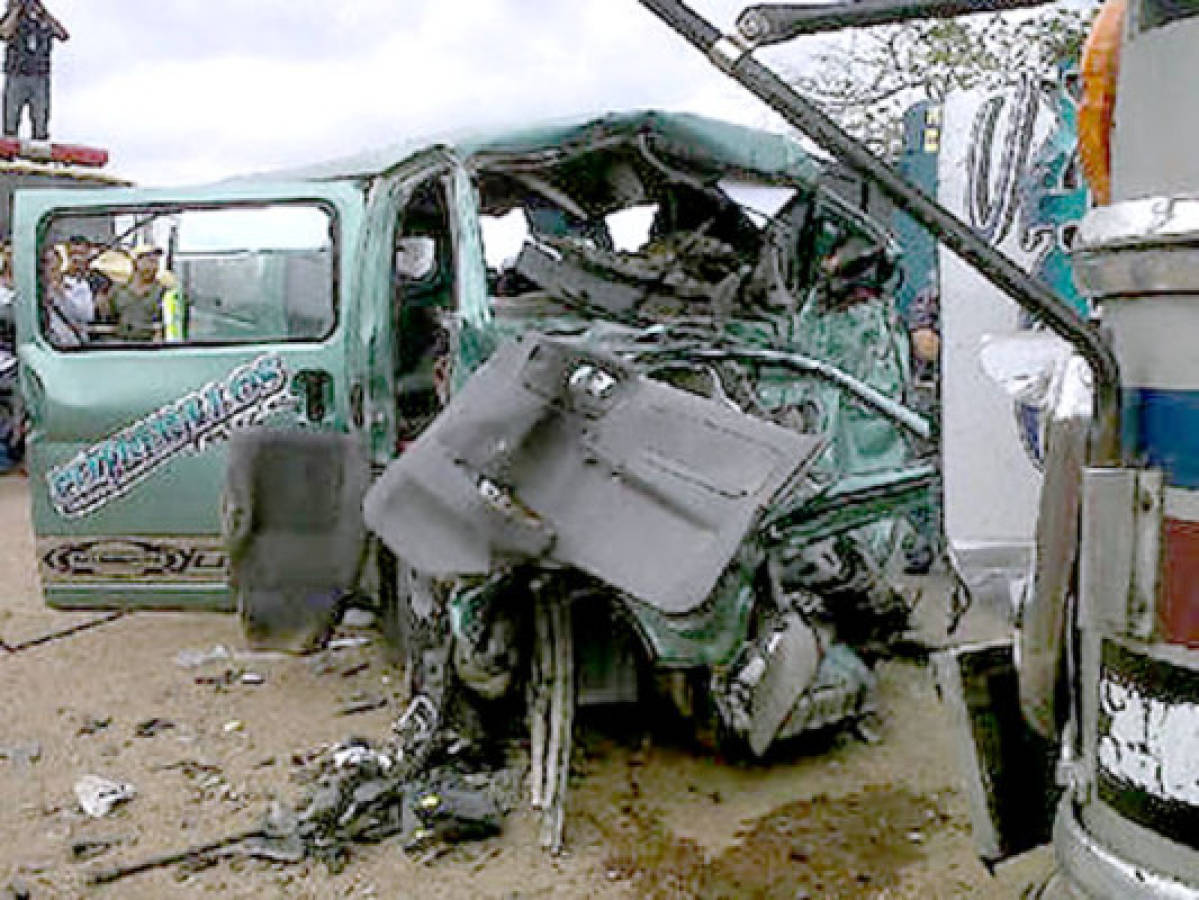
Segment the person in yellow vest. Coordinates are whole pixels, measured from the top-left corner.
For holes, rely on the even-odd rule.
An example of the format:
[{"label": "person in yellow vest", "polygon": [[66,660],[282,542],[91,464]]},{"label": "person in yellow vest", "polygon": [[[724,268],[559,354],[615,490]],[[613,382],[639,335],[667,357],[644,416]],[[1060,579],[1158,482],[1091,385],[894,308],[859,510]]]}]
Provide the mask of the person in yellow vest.
[{"label": "person in yellow vest", "polygon": [[185,337],[186,308],[175,277],[170,271],[163,271],[160,276],[160,281],[166,288],[162,297],[163,340],[169,343],[179,343],[184,341]]}]

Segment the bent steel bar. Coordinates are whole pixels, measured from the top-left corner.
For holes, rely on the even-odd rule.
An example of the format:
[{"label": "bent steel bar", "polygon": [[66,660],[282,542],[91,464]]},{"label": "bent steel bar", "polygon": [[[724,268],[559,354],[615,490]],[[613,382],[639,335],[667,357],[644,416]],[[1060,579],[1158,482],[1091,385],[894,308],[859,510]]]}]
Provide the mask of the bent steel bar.
[{"label": "bent steel bar", "polygon": [[713,346],[709,347],[665,345],[661,347],[637,347],[628,349],[640,357],[663,356],[694,360],[721,360],[732,359],[772,365],[820,378],[853,395],[860,401],[892,420],[920,439],[927,440],[931,438],[931,427],[928,421],[918,413],[829,363],[798,354],[768,349]]},{"label": "bent steel bar", "polygon": [[746,40],[760,46],[784,42],[800,36],[852,27],[863,27],[897,23],[918,18],[943,18],[977,13],[1010,11],[1016,9],[1045,5],[1051,0],[852,0],[852,2],[797,4],[761,4],[749,7],[737,18],[737,28]]},{"label": "bent steel bar", "polygon": [[901,470],[846,477],[826,491],[772,513],[762,523],[765,544],[813,542],[877,522],[882,515],[896,516],[927,502],[939,483],[940,473],[934,464],[918,464]]},{"label": "bent steel bar", "polygon": [[1090,461],[1098,466],[1120,463],[1120,375],[1115,356],[1100,334],[1053,292],[1039,283],[981,238],[964,223],[912,185],[844,131],[823,112],[750,54],[751,48],[740,39],[724,38],[717,29],[679,0],[639,0],[646,7],[730,75],[832,155],[878,186],[898,208],[907,213],[992,283],[1078,349],[1090,367],[1095,381],[1096,430]]}]

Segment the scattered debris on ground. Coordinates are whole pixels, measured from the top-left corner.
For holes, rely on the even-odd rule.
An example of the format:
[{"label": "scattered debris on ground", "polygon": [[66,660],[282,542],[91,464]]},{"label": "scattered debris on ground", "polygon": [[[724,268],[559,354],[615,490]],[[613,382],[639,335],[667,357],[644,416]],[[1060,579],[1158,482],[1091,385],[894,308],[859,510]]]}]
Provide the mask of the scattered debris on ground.
[{"label": "scattered debris on ground", "polygon": [[74,793],[82,809],[92,818],[102,818],[110,813],[117,804],[133,799],[136,795],[136,788],[132,784],[118,781],[99,775],[89,774],[81,777],[74,786]]},{"label": "scattered debris on ground", "polygon": [[138,723],[134,729],[134,736],[140,738],[150,738],[176,728],[175,722],[159,717],[153,717]]},{"label": "scattered debris on ground", "polygon": [[101,717],[88,715],[80,725],[76,733],[79,736],[86,736],[96,734],[108,728],[112,722],[112,716],[107,716]]},{"label": "scattered debris on ground", "polygon": [[181,851],[157,855],[135,863],[98,871],[89,876],[89,882],[94,885],[111,883],[129,876],[181,863],[200,860],[262,834],[261,830],[254,829],[207,843],[194,845]]},{"label": "scattered debris on ground", "polygon": [[97,858],[109,852],[115,848],[129,842],[129,838],[126,834],[121,836],[79,839],[73,842],[70,847],[72,860],[76,862],[86,862]]}]

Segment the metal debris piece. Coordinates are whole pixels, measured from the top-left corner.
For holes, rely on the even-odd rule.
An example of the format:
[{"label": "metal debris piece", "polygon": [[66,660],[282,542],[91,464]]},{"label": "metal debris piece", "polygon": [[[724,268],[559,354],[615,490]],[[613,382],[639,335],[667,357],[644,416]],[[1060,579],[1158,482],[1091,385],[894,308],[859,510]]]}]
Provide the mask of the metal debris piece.
[{"label": "metal debris piece", "polygon": [[126,835],[107,838],[84,838],[74,841],[71,845],[71,858],[77,862],[84,862],[105,854],[115,847],[127,842],[129,839]]},{"label": "metal debris piece", "polygon": [[570,598],[562,598],[552,606],[552,617],[555,670],[553,682],[554,687],[550,708],[550,767],[547,772],[547,793],[553,793],[547,798],[542,827],[541,845],[555,854],[562,851],[564,844],[565,799],[568,785],[574,721],[575,688],[574,647]]},{"label": "metal debris piece", "polygon": [[[544,809],[546,782],[545,775],[549,709],[552,690],[551,682],[553,670],[552,643],[550,637],[550,614],[544,603],[534,603],[534,645],[529,674],[527,707],[529,719],[530,747],[529,789],[530,805],[535,809]],[[533,597],[542,597],[542,592],[535,589]]]},{"label": "metal debris piece", "polygon": [[295,864],[301,862],[307,854],[306,847],[298,834],[289,834],[276,837],[263,836],[251,837],[240,845],[240,851],[248,856],[284,864]]},{"label": "metal debris piece", "polygon": [[115,622],[126,615],[126,611],[118,611],[74,626],[54,631],[14,645],[0,641],[0,646],[9,653],[14,654],[52,642],[74,636],[80,633]]},{"label": "metal debris piece", "polygon": [[161,733],[176,728],[175,723],[169,720],[157,717],[153,717],[136,724],[134,731],[134,736],[141,738],[148,738],[156,736]]},{"label": "metal debris piece", "polygon": [[829,648],[822,659],[813,684],[799,699],[779,729],[778,738],[783,741],[805,732],[814,731],[851,721],[865,741],[871,742],[872,729],[869,720],[876,715],[877,679],[873,672],[850,647],[844,644],[835,644]]},{"label": "metal debris piece", "polygon": [[373,749],[369,745],[362,743],[353,743],[334,750],[331,759],[334,767],[338,769],[361,768],[369,764],[375,766],[383,773],[389,773],[395,764],[395,760],[392,755]]},{"label": "metal debris piece", "polygon": [[273,801],[265,817],[260,835],[250,837],[238,847],[238,850],[248,856],[281,863],[292,864],[302,861],[308,852],[298,831],[299,821],[295,811],[289,806],[278,801]]},{"label": "metal debris piece", "polygon": [[132,875],[178,863],[183,863],[207,857],[214,853],[237,845],[263,834],[262,829],[253,829],[229,836],[209,843],[192,846],[181,851],[153,856],[140,862],[99,871],[89,876],[89,883],[93,885],[111,883]]},{"label": "metal debris piece", "polygon": [[[395,554],[428,576],[487,574],[505,560],[548,560],[581,569],[669,615],[689,613],[702,604],[769,502],[811,466],[825,441],[750,416],[720,401],[686,392],[649,378],[615,355],[531,333],[501,346],[472,377],[430,427],[387,469],[367,493],[363,511],[369,526]],[[604,540],[596,540],[595,525],[605,522]]]},{"label": "metal debris piece", "polygon": [[821,635],[796,612],[790,612],[771,624],[755,642],[749,643],[730,667],[715,679],[714,696],[726,725],[746,742],[753,754],[760,757],[777,737],[781,727],[799,698],[813,682],[821,662],[822,644]]},{"label": "metal debris piece", "polygon": [[571,755],[575,703],[574,646],[570,597],[542,590],[534,595],[534,652],[530,683],[529,711],[530,755],[529,793],[531,806],[542,812],[541,845],[555,854],[562,851],[564,836],[564,811]]},{"label": "metal debris piece", "polygon": [[193,680],[196,685],[213,686],[218,693],[231,686],[238,679],[238,674],[237,670],[227,668],[221,674],[213,676],[196,676]]},{"label": "metal debris piece", "polygon": [[112,716],[101,717],[89,716],[79,728],[77,732],[77,736],[83,736],[95,734],[107,728],[112,722]]},{"label": "metal debris piece", "polygon": [[266,650],[231,650],[223,645],[218,644],[206,650],[196,649],[184,649],[175,656],[175,664],[181,668],[199,668],[217,662],[235,662],[247,664],[272,662],[288,659],[288,654],[282,652]]},{"label": "metal debris piece", "polygon": [[81,777],[74,786],[74,793],[84,811],[93,818],[103,818],[119,803],[133,799],[136,795],[136,789],[132,784],[117,781],[101,776],[90,774]]},{"label": "metal debris piece", "polygon": [[407,851],[436,854],[446,843],[486,838],[500,831],[503,816],[517,803],[524,760],[479,770],[481,755],[456,731],[438,724],[443,720],[424,695],[396,724],[397,738],[381,748],[358,739],[329,748],[305,762],[318,772],[295,810],[279,805],[266,818],[261,837],[240,850],[280,861],[294,861],[300,850],[336,870],[345,864],[352,843],[375,842],[399,835]]},{"label": "metal debris piece", "polygon": [[349,702],[340,707],[337,711],[337,715],[346,716],[359,714],[387,707],[387,698],[381,695],[369,694],[361,694],[351,698]]},{"label": "metal debris piece", "polygon": [[406,845],[407,850],[421,849],[434,842],[443,844],[485,839],[500,834],[502,813],[497,803],[482,790],[458,787],[436,787],[412,794],[411,807],[419,824]]}]

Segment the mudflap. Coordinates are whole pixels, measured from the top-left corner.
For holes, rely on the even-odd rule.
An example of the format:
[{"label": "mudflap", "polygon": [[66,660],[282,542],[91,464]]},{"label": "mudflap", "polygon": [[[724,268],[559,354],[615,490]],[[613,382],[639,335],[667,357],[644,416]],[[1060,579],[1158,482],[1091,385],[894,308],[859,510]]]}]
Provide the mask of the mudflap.
[{"label": "mudflap", "polygon": [[962,772],[976,848],[983,861],[991,865],[1050,841],[1055,810],[1062,792],[1055,782],[1057,747],[1030,727],[1021,712],[1013,639],[999,641],[956,647],[934,655],[933,662],[940,698],[949,716]]},{"label": "mudflap", "polygon": [[228,472],[222,508],[222,529],[230,560],[230,582],[249,642],[256,648],[297,651],[313,646],[331,628],[344,597],[353,590],[362,561],[366,534],[360,507],[369,481],[369,467],[357,437],[339,433],[260,429],[234,435],[230,448]]}]

